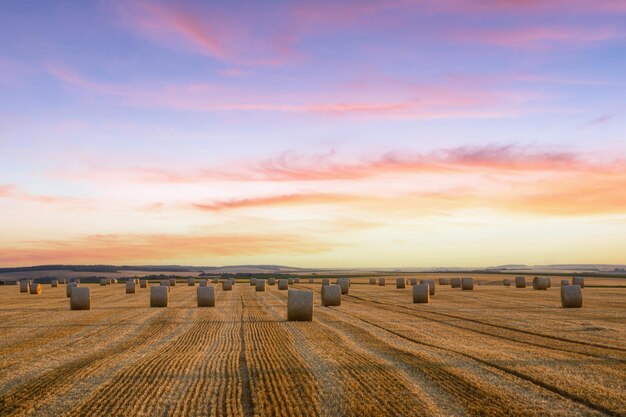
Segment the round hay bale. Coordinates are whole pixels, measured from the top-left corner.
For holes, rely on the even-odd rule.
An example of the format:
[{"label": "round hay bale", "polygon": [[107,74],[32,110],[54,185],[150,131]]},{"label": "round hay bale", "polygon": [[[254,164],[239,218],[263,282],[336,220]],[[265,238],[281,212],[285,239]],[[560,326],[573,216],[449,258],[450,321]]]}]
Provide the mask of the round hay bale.
[{"label": "round hay bale", "polygon": [[421,283],[429,286],[429,292],[430,296],[434,296],[435,294],[435,283],[434,279],[424,279]]},{"label": "round hay bale", "polygon": [[294,282],[295,284],[299,284],[300,282],[300,278],[294,278]]},{"label": "round hay bale", "polygon": [[430,304],[430,289],[428,284],[419,284],[413,286],[412,290],[413,294],[413,303],[423,303]]},{"label": "round hay bale", "polygon": [[369,282],[371,286],[372,285],[376,285],[377,281],[376,278],[370,278]]},{"label": "round hay bale", "polygon": [[69,282],[66,287],[66,295],[69,299],[71,297],[72,289],[75,288],[79,287],[79,284],[75,282]]},{"label": "round hay bale", "polygon": [[70,310],[90,310],[90,300],[91,302],[90,293],[90,288],[86,287],[82,287],[74,286],[71,292],[70,303]]},{"label": "round hay bale", "polygon": [[418,280],[415,278],[410,278],[408,281],[411,286],[418,285]]},{"label": "round hay bale", "polygon": [[147,280],[145,279],[141,279],[140,282],[140,288],[147,288]]},{"label": "round hay bale", "polygon": [[255,278],[250,278],[250,286],[256,286],[257,279]]},{"label": "round hay bale", "polygon": [[341,286],[334,284],[336,285],[323,285],[321,293],[321,306],[341,306],[341,300],[342,296],[341,291]]},{"label": "round hay bale", "polygon": [[197,303],[198,307],[215,307],[215,292],[213,286],[201,286],[197,288]]},{"label": "round hay bale", "polygon": [[378,281],[378,285],[381,286],[385,286],[386,284],[386,278],[384,277],[380,277]]},{"label": "round hay bale", "polygon": [[34,284],[30,285],[30,294],[35,295],[40,295],[42,292],[42,285],[40,284]]},{"label": "round hay bale", "polygon": [[311,284],[315,283],[314,282],[314,279],[312,278],[311,278],[307,281]]},{"label": "round hay bale", "polygon": [[126,294],[134,294],[136,286],[134,280],[132,280],[126,282]]},{"label": "round hay bale", "polygon": [[562,288],[563,286],[567,286],[570,285],[569,281],[566,279],[562,280],[561,279],[561,284]]},{"label": "round hay bale", "polygon": [[459,278],[451,278],[450,281],[451,288],[460,288],[461,286],[461,279]]},{"label": "round hay bale", "polygon": [[288,321],[313,321],[313,292],[309,290],[305,290],[289,289],[288,294],[287,315]]},{"label": "round hay bale", "polygon": [[548,277],[546,277],[548,284],[548,288],[551,288],[551,279]]},{"label": "round hay bale", "polygon": [[52,279],[50,283],[51,287],[56,288],[54,287],[58,287],[58,280],[56,279]]},{"label": "round hay bale", "polygon": [[204,287],[208,286],[208,281],[206,279],[202,279],[199,281],[199,285],[200,287]]},{"label": "round hay bale", "polygon": [[225,291],[232,291],[233,283],[231,280],[225,280],[223,281],[222,282],[222,290]]},{"label": "round hay bale", "polygon": [[171,286],[171,283],[169,279],[162,279],[164,280],[160,280],[160,286],[169,287]]},{"label": "round hay bale", "polygon": [[547,290],[548,288],[548,279],[544,277],[534,277],[532,284],[533,289],[536,290]]},{"label": "round hay bale", "polygon": [[580,277],[578,276],[572,278],[572,285],[578,285],[582,290],[585,286],[585,284],[584,277]]},{"label": "round hay bale", "polygon": [[219,283],[219,279],[218,277],[214,277],[213,279],[212,277],[212,283],[216,284]]},{"label": "round hay bale", "polygon": [[288,284],[290,285],[294,284],[294,279],[292,278],[288,278]]},{"label": "round hay bale", "polygon": [[276,279],[273,277],[268,279],[268,285],[276,285]]},{"label": "round hay bale", "polygon": [[[117,284],[118,282],[118,280],[114,278],[114,279],[111,280],[112,284]],[[81,282],[79,281],[78,281],[79,283]]]},{"label": "round hay bale", "polygon": [[265,292],[267,287],[267,280],[263,279],[257,279],[256,284],[256,288],[255,286],[256,292]]},{"label": "round hay bale", "polygon": [[170,285],[171,287],[176,286],[176,280],[175,278],[171,278],[169,279]]},{"label": "round hay bale", "polygon": [[[82,281],[78,278],[75,278],[74,281],[76,284],[80,284],[81,282]],[[117,280],[114,281],[117,282]]]},{"label": "round hay bale", "polygon": [[59,278],[59,283],[64,285],[67,284],[67,280],[63,278],[61,278],[60,280]]},{"label": "round hay bale", "polygon": [[526,281],[524,276],[516,276],[515,279],[515,287],[518,288],[526,288]]},{"label": "round hay bale", "polygon": [[330,285],[330,279],[326,278],[322,279],[322,285]]},{"label": "round hay bale", "polygon": [[396,281],[396,288],[398,289],[402,289],[406,288],[406,279],[404,278],[397,278]]},{"label": "round hay bale", "polygon": [[510,287],[512,283],[513,282],[509,279],[503,279],[503,286],[508,287]]},{"label": "round hay bale", "polygon": [[104,286],[108,285],[108,281],[110,280],[107,279],[100,279],[100,286]]},{"label": "round hay bale", "polygon": [[168,291],[169,286],[152,286],[150,289],[150,307],[167,307],[169,299],[169,289]]},{"label": "round hay bale", "polygon": [[338,280],[338,284],[341,290],[341,294],[343,295],[347,295],[349,292],[350,283],[350,279],[346,278],[341,278],[339,279]]},{"label": "round hay bale", "polygon": [[439,281],[439,285],[450,285],[450,280],[447,278],[440,278]]},{"label": "round hay bale", "polygon": [[30,291],[30,281],[26,280],[21,280],[19,284],[20,284],[20,293],[29,293]]},{"label": "round hay bale", "polygon": [[279,279],[278,282],[278,290],[288,290],[289,285],[287,279]]},{"label": "round hay bale", "polygon": [[571,284],[573,285],[569,285],[561,287],[561,303],[563,308],[581,308],[583,303],[583,296],[581,287],[578,285]]},{"label": "round hay bale", "polygon": [[188,286],[195,286],[195,278],[188,278]]},{"label": "round hay bale", "polygon": [[461,289],[464,290],[473,290],[474,284],[474,279],[470,277],[463,277],[461,280]]}]

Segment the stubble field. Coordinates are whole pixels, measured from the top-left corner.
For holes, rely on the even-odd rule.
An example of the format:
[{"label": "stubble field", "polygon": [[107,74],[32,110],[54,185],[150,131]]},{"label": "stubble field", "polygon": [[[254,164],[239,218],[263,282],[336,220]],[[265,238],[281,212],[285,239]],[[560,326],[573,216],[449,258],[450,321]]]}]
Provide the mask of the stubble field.
[{"label": "stubble field", "polygon": [[216,285],[217,303],[215,308],[196,308],[196,287],[190,287],[182,280],[172,289],[168,308],[149,308],[149,290],[137,287],[137,294],[125,294],[124,284],[105,286],[91,285],[91,311],[70,311],[64,284],[55,289],[46,284],[41,295],[20,294],[17,286],[0,286],[0,416],[457,416],[626,416],[626,288],[585,288],[583,309],[561,309],[558,284],[545,292],[490,285],[476,286],[472,292],[438,285],[429,305],[412,304],[411,289],[395,289],[395,280],[388,278],[387,287],[369,285],[367,279],[356,279],[339,307],[320,307],[320,284],[296,284],[291,287],[315,291],[315,316],[313,322],[286,322],[287,292],[270,285],[264,294],[241,280],[229,292]]}]

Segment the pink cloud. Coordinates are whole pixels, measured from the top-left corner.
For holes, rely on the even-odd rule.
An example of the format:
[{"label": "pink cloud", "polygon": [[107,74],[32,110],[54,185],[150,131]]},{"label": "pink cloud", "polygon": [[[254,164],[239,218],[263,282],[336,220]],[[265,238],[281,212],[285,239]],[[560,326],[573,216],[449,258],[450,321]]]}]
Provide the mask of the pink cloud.
[{"label": "pink cloud", "polygon": [[82,199],[71,197],[38,194],[34,194],[23,191],[16,185],[12,184],[0,185],[0,199],[5,199],[16,200],[24,202],[30,202],[46,204],[58,204],[72,206],[83,206],[88,202]]}]

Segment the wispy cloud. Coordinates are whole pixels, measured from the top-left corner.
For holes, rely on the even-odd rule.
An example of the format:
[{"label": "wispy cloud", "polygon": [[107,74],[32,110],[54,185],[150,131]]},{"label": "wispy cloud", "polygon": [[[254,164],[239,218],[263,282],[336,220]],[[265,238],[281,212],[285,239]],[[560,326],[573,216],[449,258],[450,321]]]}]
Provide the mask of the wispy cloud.
[{"label": "wispy cloud", "polygon": [[50,204],[63,205],[69,207],[86,207],[89,203],[87,200],[73,197],[59,196],[53,195],[35,194],[24,191],[18,186],[14,184],[5,184],[0,186],[0,199],[7,199],[25,202],[31,202],[45,204]]}]

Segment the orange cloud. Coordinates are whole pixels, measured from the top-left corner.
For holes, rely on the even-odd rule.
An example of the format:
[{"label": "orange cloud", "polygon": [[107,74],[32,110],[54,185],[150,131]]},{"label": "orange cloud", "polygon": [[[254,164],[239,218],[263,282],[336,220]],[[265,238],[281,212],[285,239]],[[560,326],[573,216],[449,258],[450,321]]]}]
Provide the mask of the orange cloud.
[{"label": "orange cloud", "polygon": [[344,202],[361,201],[366,198],[344,194],[312,193],[309,194],[293,194],[230,200],[224,201],[218,201],[211,203],[198,203],[192,204],[193,208],[204,211],[219,211],[232,209],[256,207],[266,207],[295,205],[318,204],[336,204]]}]

